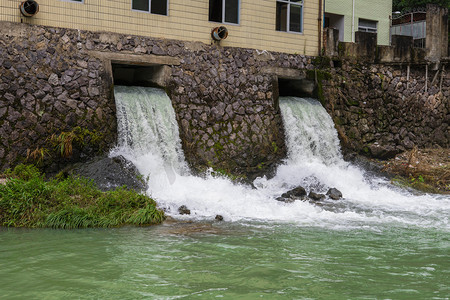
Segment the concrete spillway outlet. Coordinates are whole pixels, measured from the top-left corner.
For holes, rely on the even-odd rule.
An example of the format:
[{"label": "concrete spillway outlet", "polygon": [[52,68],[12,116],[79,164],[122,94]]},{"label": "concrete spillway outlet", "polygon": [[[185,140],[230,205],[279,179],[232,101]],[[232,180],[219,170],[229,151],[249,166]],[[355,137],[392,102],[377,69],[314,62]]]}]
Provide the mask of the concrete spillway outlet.
[{"label": "concrete spillway outlet", "polygon": [[285,78],[278,78],[278,82],[279,96],[285,96],[308,97],[313,97],[315,89],[316,89],[316,85],[314,81],[303,78],[299,79]]},{"label": "concrete spillway outlet", "polygon": [[169,66],[163,65],[142,65],[124,64],[120,64],[112,63],[112,69],[114,84],[116,85],[139,86],[162,87],[162,88],[166,87],[167,80],[170,76],[171,70]]}]

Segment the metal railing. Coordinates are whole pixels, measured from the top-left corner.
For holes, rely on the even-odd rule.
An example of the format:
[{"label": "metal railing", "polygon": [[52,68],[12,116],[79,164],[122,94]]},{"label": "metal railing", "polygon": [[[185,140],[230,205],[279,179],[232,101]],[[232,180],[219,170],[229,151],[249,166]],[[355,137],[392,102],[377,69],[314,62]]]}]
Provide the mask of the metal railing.
[{"label": "metal railing", "polygon": [[393,14],[392,20],[391,31],[391,36],[394,35],[412,36],[414,41],[414,47],[425,48],[426,32],[426,9],[422,8],[418,8],[413,10],[412,10],[401,13]]}]

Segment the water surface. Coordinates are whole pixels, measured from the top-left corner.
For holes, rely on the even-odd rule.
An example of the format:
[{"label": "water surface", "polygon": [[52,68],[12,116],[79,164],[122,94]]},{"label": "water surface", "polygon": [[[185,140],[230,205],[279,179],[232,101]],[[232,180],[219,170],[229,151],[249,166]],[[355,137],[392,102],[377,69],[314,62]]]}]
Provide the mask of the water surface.
[{"label": "water surface", "polygon": [[294,224],[242,223],[208,223],[176,224],[145,228],[94,229],[88,230],[38,230],[6,229],[0,230],[0,299],[178,299],[210,299],[214,297],[224,297],[228,299],[365,299],[448,299],[450,293],[448,284],[450,263],[448,232],[437,229],[405,228],[391,226],[345,230],[298,226]]}]

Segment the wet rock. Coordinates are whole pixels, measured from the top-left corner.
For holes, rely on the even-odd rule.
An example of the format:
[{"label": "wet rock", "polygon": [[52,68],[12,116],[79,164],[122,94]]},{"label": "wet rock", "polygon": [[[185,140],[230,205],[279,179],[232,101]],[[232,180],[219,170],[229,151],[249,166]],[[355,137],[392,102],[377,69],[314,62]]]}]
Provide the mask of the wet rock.
[{"label": "wet rock", "polygon": [[138,191],[143,191],[147,189],[147,185],[137,169],[133,164],[122,156],[118,156],[113,158],[105,157],[98,157],[84,163],[79,163],[62,171],[65,173],[76,175],[92,179],[96,184],[100,190],[105,191],[112,190],[118,187],[125,186],[130,189]]},{"label": "wet rock", "polygon": [[338,200],[342,198],[342,193],[338,190],[335,188],[330,188],[327,193],[327,194],[330,198],[334,200]]},{"label": "wet rock", "polygon": [[190,215],[191,212],[190,211],[185,205],[183,205],[179,207],[178,210],[179,214],[184,215]]},{"label": "wet rock", "polygon": [[219,221],[223,221],[223,216],[221,215],[216,215],[215,218],[215,220]]},{"label": "wet rock", "polygon": [[282,197],[277,197],[276,200],[280,202],[291,203],[292,203],[296,200],[295,199],[290,197],[286,197],[280,196]]},{"label": "wet rock", "polygon": [[393,177],[393,175],[386,171],[384,165],[378,162],[353,152],[349,152],[351,153],[346,153],[344,156],[344,160],[345,160],[354,164],[363,169],[370,174],[376,176],[386,177],[389,178]]},{"label": "wet rock", "polygon": [[320,201],[324,199],[325,199],[326,196],[324,194],[316,193],[312,191],[310,191],[310,194],[309,192],[308,197],[312,200],[316,201]]},{"label": "wet rock", "polygon": [[285,198],[289,198],[293,197],[294,198],[298,198],[303,199],[307,194],[306,190],[303,187],[299,186],[281,195],[281,197]]},{"label": "wet rock", "polygon": [[374,158],[385,159],[396,157],[394,156],[400,152],[392,146],[390,145],[380,145],[377,143],[375,143],[369,146],[369,148],[370,152]]}]

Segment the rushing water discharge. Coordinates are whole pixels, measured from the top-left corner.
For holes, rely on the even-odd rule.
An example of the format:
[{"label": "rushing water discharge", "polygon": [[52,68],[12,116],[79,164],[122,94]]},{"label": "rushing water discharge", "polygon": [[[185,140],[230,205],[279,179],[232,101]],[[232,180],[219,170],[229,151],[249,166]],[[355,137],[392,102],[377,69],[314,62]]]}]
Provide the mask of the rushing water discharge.
[{"label": "rushing water discharge", "polygon": [[[207,175],[200,177],[191,175],[183,155],[174,113],[170,100],[161,89],[117,86],[115,90],[120,142],[110,155],[123,155],[134,163],[149,182],[148,192],[169,215],[184,222],[146,228],[130,228],[64,231],[60,230],[0,230],[0,299],[50,299],[71,298],[104,299],[159,299],[192,298],[209,299],[215,297],[247,299],[265,298],[270,299],[449,299],[450,250],[448,218],[450,210],[449,196],[416,194],[394,187],[384,179],[370,176],[360,169],[344,161],[340,153],[338,138],[331,118],[316,100],[282,96],[280,104],[286,132],[288,157],[272,179],[259,178],[253,183],[256,188],[235,184],[224,178]],[[279,195],[299,185],[323,194],[331,187],[339,189],[345,198],[339,201],[325,200],[320,206],[309,202],[284,203],[275,200]],[[190,216],[179,216],[177,208],[184,204],[192,211]],[[217,214],[223,215],[225,222],[212,222]]]}]

